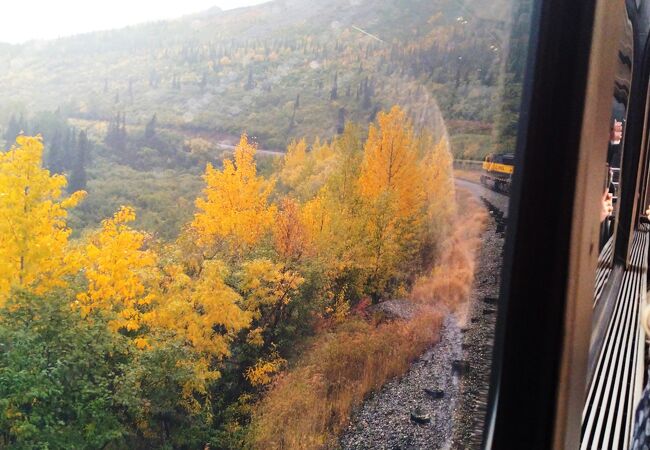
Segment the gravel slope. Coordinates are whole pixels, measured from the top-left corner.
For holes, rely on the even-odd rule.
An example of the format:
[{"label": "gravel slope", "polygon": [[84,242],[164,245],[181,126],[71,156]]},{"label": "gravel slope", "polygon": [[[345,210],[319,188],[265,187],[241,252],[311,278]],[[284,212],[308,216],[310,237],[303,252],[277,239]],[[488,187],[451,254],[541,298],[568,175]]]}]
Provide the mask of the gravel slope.
[{"label": "gravel slope", "polygon": [[[454,316],[448,316],[443,325],[440,342],[422,355],[412,366],[408,373],[400,379],[391,380],[382,390],[367,400],[364,405],[356,414],[341,440],[341,448],[346,449],[411,449],[440,448],[431,446],[432,443],[449,441],[452,434],[452,421],[449,420],[457,403],[458,393],[458,384],[450,369],[452,359],[459,359],[462,354],[461,344],[462,336]],[[430,416],[431,422],[427,424],[417,424],[411,421],[410,412],[418,407]],[[425,388],[433,390],[443,389],[446,393],[442,399],[434,399],[424,392]]]}]

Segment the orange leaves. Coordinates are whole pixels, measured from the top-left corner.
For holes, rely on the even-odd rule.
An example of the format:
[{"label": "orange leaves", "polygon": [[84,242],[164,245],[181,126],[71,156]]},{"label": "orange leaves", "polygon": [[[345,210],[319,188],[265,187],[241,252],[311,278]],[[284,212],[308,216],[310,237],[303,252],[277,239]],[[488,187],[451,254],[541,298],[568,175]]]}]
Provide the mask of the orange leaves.
[{"label": "orange leaves", "polygon": [[206,185],[203,198],[197,199],[196,204],[199,211],[195,215],[192,226],[197,232],[202,244],[209,246],[219,241],[226,241],[234,251],[240,253],[256,244],[269,229],[273,222],[276,209],[267,203],[275,183],[257,176],[254,158],[256,149],[248,140],[246,135],[242,135],[240,142],[236,147],[234,162],[226,158],[222,172],[208,164],[204,177]]},{"label": "orange leaves", "polygon": [[300,205],[294,200],[290,198],[284,198],[281,203],[281,208],[278,214],[273,231],[275,247],[281,257],[288,260],[299,260],[305,251],[306,241],[307,237],[305,228],[301,220]]},{"label": "orange leaves", "polygon": [[423,193],[422,173],[418,162],[417,147],[413,132],[413,128],[404,111],[395,105],[388,113],[380,112],[378,116],[379,129],[374,125],[370,126],[367,140],[364,146],[364,157],[362,165],[362,170],[359,180],[360,192],[367,199],[376,202],[388,197],[392,197],[389,203],[395,207],[397,216],[402,219],[416,214],[422,206],[425,199]]},{"label": "orange leaves", "polygon": [[75,271],[74,261],[65,258],[70,230],[66,225],[67,209],[72,208],[83,199],[85,192],[77,192],[68,198],[62,198],[66,180],[63,175],[53,175],[41,167],[43,150],[43,145],[40,137],[19,136],[15,145],[8,151],[0,154],[0,304],[4,301],[12,288],[17,287],[31,289],[39,295],[53,288],[65,286],[65,277]]}]

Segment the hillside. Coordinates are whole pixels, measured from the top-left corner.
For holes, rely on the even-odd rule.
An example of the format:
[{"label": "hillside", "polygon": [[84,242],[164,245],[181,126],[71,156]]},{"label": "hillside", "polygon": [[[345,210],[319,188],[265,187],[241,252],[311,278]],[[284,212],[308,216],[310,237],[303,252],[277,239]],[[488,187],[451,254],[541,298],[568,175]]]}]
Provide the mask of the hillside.
[{"label": "hillside", "polygon": [[[43,134],[46,154],[45,163],[51,171],[71,175],[76,170],[74,187],[86,189],[90,195],[72,217],[75,230],[93,227],[122,204],[131,204],[140,212],[136,225],[167,238],[175,236],[190,217],[206,162],[220,165],[224,152],[230,152],[244,131],[261,147],[258,162],[262,171],[269,174],[277,164],[271,156],[283,153],[292,139],[326,140],[341,132],[348,121],[366,128],[378,112],[399,104],[409,113],[416,127],[438,137],[449,136],[453,155],[462,158],[481,158],[495,148],[494,140],[500,117],[508,117],[496,108],[509,28],[507,1],[463,3],[455,0],[276,0],[260,5],[228,11],[214,9],[177,19],[23,45],[0,45],[0,63],[5,69],[0,75],[0,125],[7,148],[18,133]],[[92,143],[81,156],[76,143],[82,130]]]},{"label": "hillside", "polygon": [[5,69],[0,76],[3,123],[12,114],[29,111],[61,109],[67,117],[106,121],[119,112],[125,113],[127,123],[144,125],[155,112],[161,124],[175,128],[213,130],[236,134],[246,130],[268,147],[282,149],[291,138],[305,136],[331,137],[346,120],[368,123],[379,109],[398,103],[410,109],[421,125],[437,125],[436,99],[457,135],[477,129],[488,135],[492,120],[488,113],[498,76],[505,11],[502,2],[460,2],[445,0],[339,0],[317,1],[278,0],[261,5],[224,12],[217,9],[171,21],[154,23],[50,41],[0,48],[0,62]]}]

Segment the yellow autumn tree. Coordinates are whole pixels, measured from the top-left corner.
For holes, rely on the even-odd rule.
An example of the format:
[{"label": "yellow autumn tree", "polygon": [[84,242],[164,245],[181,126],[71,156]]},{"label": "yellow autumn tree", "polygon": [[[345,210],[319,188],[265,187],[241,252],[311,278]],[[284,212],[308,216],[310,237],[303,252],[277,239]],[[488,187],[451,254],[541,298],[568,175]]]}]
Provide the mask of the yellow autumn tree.
[{"label": "yellow autumn tree", "polygon": [[368,246],[368,264],[372,267],[371,282],[374,297],[381,295],[384,286],[389,278],[399,276],[400,266],[417,252],[421,232],[424,225],[424,209],[426,198],[423,173],[418,156],[418,149],[412,125],[406,114],[401,108],[394,106],[388,113],[380,112],[377,119],[378,126],[372,124],[369,129],[368,138],[364,146],[364,154],[359,181],[359,191],[366,204],[367,218],[366,235]]},{"label": "yellow autumn tree", "polygon": [[26,288],[40,294],[52,288],[65,286],[65,277],[77,270],[76,262],[66,257],[66,250],[71,230],[66,226],[67,210],[75,206],[83,199],[85,192],[79,191],[68,197],[64,197],[63,190],[67,184],[64,176],[50,174],[48,170],[42,168],[43,143],[40,137],[19,136],[10,150],[0,154],[0,305],[4,302],[12,288]]},{"label": "yellow autumn tree", "polygon": [[[130,207],[123,206],[109,219],[105,219],[100,230],[92,235],[82,249],[80,258],[83,264],[88,286],[86,291],[78,294],[77,299],[82,310],[86,314],[98,309],[113,315],[110,325],[114,331],[122,330],[135,331],[140,329],[143,324],[143,316],[155,298],[153,287],[156,279],[156,256],[152,251],[143,249],[146,235],[127,226],[135,219],[135,211]],[[139,339],[136,343],[140,346],[145,346],[145,341]]]},{"label": "yellow autumn tree", "polygon": [[346,124],[344,131],[341,135],[336,138],[332,145],[334,152],[335,162],[335,166],[328,180],[327,185],[330,191],[336,198],[337,202],[345,208],[355,208],[355,202],[357,195],[358,180],[359,172],[363,156],[363,145],[361,139],[361,130],[359,126],[351,122]]},{"label": "yellow autumn tree", "polygon": [[317,196],[305,203],[302,209],[300,218],[301,224],[305,231],[306,243],[307,250],[312,254],[322,254],[328,250],[328,245],[335,245],[332,241],[333,234],[332,223],[332,216],[333,212],[327,206],[328,194],[327,190],[322,190]]},{"label": "yellow autumn tree", "polygon": [[293,141],[288,145],[280,175],[280,179],[282,183],[294,191],[305,176],[304,175],[308,169],[307,164],[308,166],[307,144],[304,138],[298,141]]},{"label": "yellow autumn tree", "polygon": [[413,216],[419,213],[425,199],[421,168],[419,164],[417,145],[412,125],[405,112],[399,106],[394,106],[388,113],[380,112],[377,119],[378,126],[371,124],[368,134],[368,138],[364,146],[364,155],[359,183],[361,194],[367,199],[373,202],[387,200],[389,205],[395,212],[398,218],[404,218]]},{"label": "yellow autumn tree", "polygon": [[296,200],[286,197],[281,202],[281,207],[274,225],[273,230],[275,248],[278,253],[283,259],[297,261],[304,255],[306,248],[307,241],[306,231],[301,219],[300,206]]},{"label": "yellow autumn tree", "polygon": [[268,259],[256,259],[243,264],[241,276],[241,289],[244,296],[244,304],[246,309],[251,312],[259,327],[263,329],[268,326],[276,324],[286,306],[293,300],[304,280],[300,274]]},{"label": "yellow autumn tree", "polygon": [[429,223],[432,233],[441,235],[449,224],[456,211],[455,198],[455,188],[453,178],[453,158],[449,149],[448,141],[442,137],[435,146],[431,137],[424,135],[421,140],[431,150],[425,155],[423,176],[426,193]]},{"label": "yellow autumn tree", "polygon": [[204,261],[200,274],[194,279],[187,276],[180,265],[171,264],[166,267],[162,285],[163,298],[146,317],[147,322],[152,328],[171,332],[185,342],[189,343],[192,349],[202,355],[207,361],[218,360],[231,354],[229,346],[236,333],[250,325],[253,314],[242,307],[243,301],[239,294],[226,284],[224,280],[228,273],[226,265],[219,260]]},{"label": "yellow autumn tree", "polygon": [[280,178],[283,184],[298,198],[304,201],[312,198],[327,181],[335,165],[335,152],[331,143],[322,142],[317,138],[312,145],[310,151],[307,151],[307,144],[305,139],[298,141],[292,141],[287,148],[287,152],[284,159],[284,163],[280,172]]},{"label": "yellow autumn tree", "polygon": [[249,142],[247,137],[244,133],[235,149],[234,160],[226,159],[223,164],[223,170],[218,170],[208,163],[204,176],[206,184],[202,198],[197,199],[196,204],[199,211],[195,214],[192,226],[197,232],[201,244],[209,246],[219,242],[226,242],[235,253],[240,253],[256,244],[269,229],[273,222],[275,214],[275,207],[269,204],[268,198],[274,188],[274,182],[257,175],[254,157],[256,150],[255,146]]},{"label": "yellow autumn tree", "polygon": [[336,154],[334,149],[334,145],[328,142],[321,142],[318,138],[313,142],[312,150],[309,155],[312,161],[311,171],[302,183],[301,195],[305,198],[312,198],[326,183],[334,170],[336,166]]},{"label": "yellow autumn tree", "polygon": [[363,264],[362,259],[364,244],[365,218],[362,210],[352,208],[354,204],[339,203],[337,196],[326,187],[321,189],[317,195],[302,206],[300,217],[301,223],[305,233],[306,243],[305,248],[309,256],[319,259],[326,270],[341,271],[348,267],[359,266]]}]

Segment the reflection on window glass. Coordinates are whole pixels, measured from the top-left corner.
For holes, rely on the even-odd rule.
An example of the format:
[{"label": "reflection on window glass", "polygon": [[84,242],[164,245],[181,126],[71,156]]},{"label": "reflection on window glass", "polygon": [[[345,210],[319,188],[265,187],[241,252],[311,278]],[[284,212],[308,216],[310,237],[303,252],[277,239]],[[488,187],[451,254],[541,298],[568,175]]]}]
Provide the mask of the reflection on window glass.
[{"label": "reflection on window glass", "polygon": [[[266,449],[471,448],[481,441],[490,374],[502,254],[512,181],[531,18],[531,0],[323,0],[221,1],[218,8],[201,10],[202,2],[182,2],[153,11],[136,4],[104,14],[79,9],[78,21],[65,20],[76,1],[61,0],[46,24],[0,35],[0,121],[4,150],[0,160],[0,448],[107,448]],[[612,122],[624,126],[631,67],[626,66],[631,46],[621,52]],[[616,200],[622,147],[613,136],[607,163],[608,187]],[[33,14],[17,2],[7,9],[12,22]],[[603,225],[605,243],[616,221],[607,217]]]},{"label": "reflection on window glass", "polygon": [[609,241],[615,232],[618,200],[621,193],[621,166],[623,154],[624,136],[631,84],[633,65],[633,43],[632,24],[627,18],[624,27],[625,32],[621,37],[618,51],[612,108],[610,139],[608,147],[606,167],[606,173],[603,197],[603,207],[601,213],[601,247],[604,257],[611,254],[610,250],[613,243]]},{"label": "reflection on window glass", "polygon": [[[632,218],[633,230],[622,229],[625,220],[628,224],[633,212],[624,208],[623,198],[640,197],[635,191],[643,184],[636,180],[642,172],[633,167],[628,173],[620,171],[625,160],[639,154],[640,150],[632,140],[626,140],[628,121],[631,117],[641,123],[639,111],[633,109],[634,99],[641,98],[641,93],[633,91],[634,79],[641,76],[640,65],[635,65],[641,51],[636,44],[643,33],[634,9],[620,5],[618,20],[624,21],[615,62],[615,75],[608,147],[602,198],[600,247],[593,303],[593,314],[587,378],[587,389],[582,420],[581,449],[617,448],[626,449],[631,447],[634,430],[634,411],[640,401],[645,369],[644,360],[645,344],[639,318],[646,294],[647,248],[647,229],[638,227],[638,220]],[[621,240],[629,239],[630,245]]]}]

